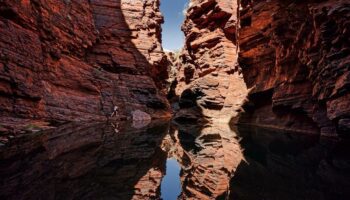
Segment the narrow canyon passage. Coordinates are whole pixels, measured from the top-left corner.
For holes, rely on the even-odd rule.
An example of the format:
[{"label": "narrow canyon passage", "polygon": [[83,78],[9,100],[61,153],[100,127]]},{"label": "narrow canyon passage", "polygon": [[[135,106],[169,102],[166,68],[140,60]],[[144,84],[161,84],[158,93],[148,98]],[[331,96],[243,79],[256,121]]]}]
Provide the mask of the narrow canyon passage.
[{"label": "narrow canyon passage", "polygon": [[350,3],[345,0],[301,1],[285,0],[57,0],[53,2],[44,0],[0,0],[0,199],[18,200],[39,199],[135,199],[183,200],[188,199],[209,200],[213,199],[252,200],[350,200],[350,28]]},{"label": "narrow canyon passage", "polygon": [[169,88],[168,97],[173,109],[176,113],[174,119],[182,121],[194,121],[202,119],[207,119],[218,122],[227,123],[236,118],[240,110],[246,99],[248,91],[239,67],[238,60],[238,47],[236,39],[236,34],[238,17],[237,13],[238,5],[232,1],[220,1],[222,2],[208,1],[203,2],[197,1],[192,1],[185,5],[184,13],[185,18],[181,28],[185,36],[182,48],[172,52],[166,53],[170,62],[169,76]]}]

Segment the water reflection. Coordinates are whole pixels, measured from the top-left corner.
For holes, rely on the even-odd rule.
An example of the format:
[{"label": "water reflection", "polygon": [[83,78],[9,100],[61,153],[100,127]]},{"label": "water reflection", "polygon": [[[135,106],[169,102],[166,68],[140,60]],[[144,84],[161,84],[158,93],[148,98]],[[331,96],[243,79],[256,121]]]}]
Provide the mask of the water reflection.
[{"label": "water reflection", "polygon": [[167,160],[166,167],[166,171],[165,175],[162,180],[161,187],[161,199],[168,200],[176,200],[180,194],[181,193],[181,189],[180,174],[181,167],[176,159],[172,158],[168,159]]},{"label": "water reflection", "polygon": [[10,146],[0,151],[0,161],[0,199],[128,199],[156,199],[160,193],[159,187],[161,179],[164,173],[165,163],[167,156],[159,147],[169,127],[168,123],[163,122],[150,125],[142,129],[136,129],[127,124],[119,125],[119,133],[114,132],[115,127],[107,124],[68,124],[48,133],[19,138],[11,142]]},{"label": "water reflection", "polygon": [[247,127],[239,127],[240,144],[244,151],[245,161],[240,163],[231,181],[230,190],[230,199],[245,200],[265,199],[272,200],[341,200],[350,199],[350,146],[348,141],[330,140],[321,139],[317,136],[310,136],[293,133],[282,133]]},{"label": "water reflection", "polygon": [[182,192],[179,199],[215,199],[227,197],[228,188],[231,176],[242,159],[242,155],[236,133],[230,129],[230,127],[226,124],[217,123],[199,127],[195,125],[177,125],[176,128],[172,129],[172,136],[174,149],[173,156],[177,158],[182,166],[181,176],[182,186]]},{"label": "water reflection", "polygon": [[340,199],[349,199],[350,173],[349,144],[343,141],[322,141],[316,136],[305,136],[298,134],[279,133],[245,127],[233,128],[219,123],[200,126],[193,124],[182,125],[159,121],[148,124],[136,124],[121,123],[112,125],[104,123],[86,124],[68,124],[51,131],[13,139],[5,148],[0,148],[0,199],[165,199],[236,199],[240,200],[261,199],[319,199],[323,200]]}]

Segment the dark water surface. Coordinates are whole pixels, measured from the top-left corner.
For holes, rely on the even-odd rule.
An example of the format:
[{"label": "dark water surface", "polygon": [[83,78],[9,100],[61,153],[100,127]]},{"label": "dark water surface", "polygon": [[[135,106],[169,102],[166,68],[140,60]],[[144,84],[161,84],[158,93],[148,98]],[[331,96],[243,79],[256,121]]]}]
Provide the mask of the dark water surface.
[{"label": "dark water surface", "polygon": [[325,140],[315,136],[308,136],[295,133],[283,133],[245,127],[230,127],[225,124],[215,124],[203,126],[189,125],[177,125],[159,121],[148,124],[112,124],[101,123],[79,124],[75,123],[64,125],[56,129],[35,134],[14,138],[5,146],[0,148],[0,199],[28,200],[35,199],[159,199],[169,200],[174,199],[227,199],[250,200],[335,200],[350,199],[350,144],[346,141]]}]

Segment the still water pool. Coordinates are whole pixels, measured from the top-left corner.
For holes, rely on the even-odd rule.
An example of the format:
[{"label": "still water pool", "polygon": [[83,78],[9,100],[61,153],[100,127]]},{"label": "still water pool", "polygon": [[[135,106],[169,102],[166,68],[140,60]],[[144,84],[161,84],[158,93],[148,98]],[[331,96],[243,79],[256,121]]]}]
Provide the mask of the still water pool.
[{"label": "still water pool", "polygon": [[138,124],[121,123],[112,125],[107,123],[67,124],[52,130],[16,137],[4,146],[0,147],[0,199],[26,200],[43,199],[47,200],[56,199],[160,199],[166,200],[181,199],[224,199],[247,200],[335,200],[350,199],[350,146],[348,141],[336,140],[327,140],[314,136],[271,131],[249,127],[230,127],[226,124],[208,124],[204,126],[193,124],[182,125],[161,121],[156,121],[150,124]]}]

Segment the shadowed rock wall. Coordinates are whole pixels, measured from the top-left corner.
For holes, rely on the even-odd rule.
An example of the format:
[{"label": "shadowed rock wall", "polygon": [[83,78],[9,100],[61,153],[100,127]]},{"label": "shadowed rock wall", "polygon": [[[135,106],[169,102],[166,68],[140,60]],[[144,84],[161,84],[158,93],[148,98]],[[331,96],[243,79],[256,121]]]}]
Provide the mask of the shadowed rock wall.
[{"label": "shadowed rock wall", "polygon": [[349,29],[350,5],[348,1],[337,0],[319,1],[284,1],[280,0],[260,1],[241,0],[239,40],[240,49],[239,63],[242,68],[245,81],[248,87],[252,89],[250,95],[251,105],[246,108],[250,115],[242,117],[240,122],[270,127],[316,133],[319,132],[323,135],[347,134],[350,130],[350,85],[350,49],[349,43],[350,33]]},{"label": "shadowed rock wall", "polygon": [[129,116],[132,110],[139,109],[158,117],[167,116],[168,105],[165,99],[157,90],[163,86],[160,74],[166,73],[166,67],[162,65],[165,58],[160,42],[160,25],[163,19],[159,11],[159,0],[136,1],[120,0],[103,1],[99,0],[57,0],[53,1],[39,0],[5,0],[0,2],[0,110],[2,121],[18,118],[43,119],[50,121],[72,121],[96,119],[103,119],[112,113],[114,106],[119,106],[119,114],[123,116]]}]

